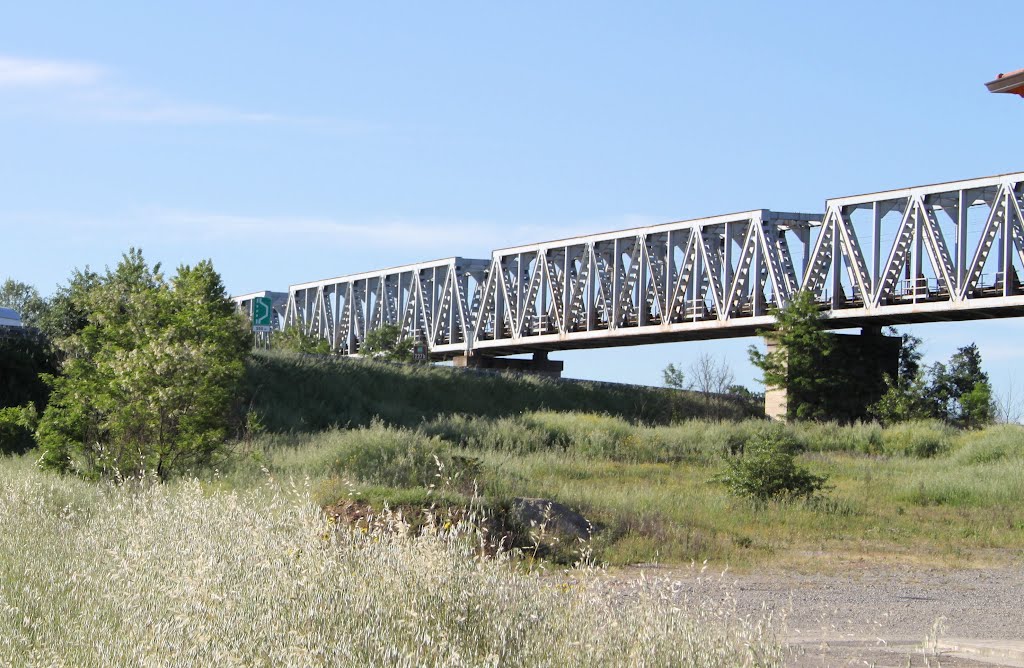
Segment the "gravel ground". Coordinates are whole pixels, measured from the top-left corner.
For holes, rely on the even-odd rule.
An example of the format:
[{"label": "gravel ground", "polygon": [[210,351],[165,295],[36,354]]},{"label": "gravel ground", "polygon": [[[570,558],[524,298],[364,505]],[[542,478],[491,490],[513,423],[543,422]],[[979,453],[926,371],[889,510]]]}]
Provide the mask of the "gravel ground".
[{"label": "gravel ground", "polygon": [[[739,616],[759,616],[769,612],[792,653],[791,666],[891,665],[896,666],[990,666],[994,664],[938,652],[932,643],[950,638],[1024,641],[1024,567],[949,570],[917,567],[850,564],[831,574],[804,574],[775,570],[737,576],[696,568],[638,567],[610,572],[606,582],[615,595],[631,597],[638,587],[657,587],[682,600],[705,601],[734,607]],[[1001,665],[1020,665],[1009,660]]]}]

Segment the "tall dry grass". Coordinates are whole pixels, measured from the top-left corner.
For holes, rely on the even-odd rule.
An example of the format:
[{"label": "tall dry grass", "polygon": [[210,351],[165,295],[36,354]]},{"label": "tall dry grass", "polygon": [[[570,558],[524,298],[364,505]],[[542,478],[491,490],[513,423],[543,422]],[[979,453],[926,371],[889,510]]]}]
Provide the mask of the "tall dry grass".
[{"label": "tall dry grass", "polygon": [[521,571],[501,557],[479,557],[472,533],[465,525],[411,537],[379,523],[365,531],[336,528],[310,500],[306,488],[269,483],[241,492],[209,492],[198,483],[97,485],[37,472],[24,460],[0,460],[0,665],[37,666],[594,666],[750,666],[782,664],[781,652],[764,621],[737,620],[728,608],[704,607],[642,588],[625,597],[603,588],[599,579],[580,574],[572,582]]}]

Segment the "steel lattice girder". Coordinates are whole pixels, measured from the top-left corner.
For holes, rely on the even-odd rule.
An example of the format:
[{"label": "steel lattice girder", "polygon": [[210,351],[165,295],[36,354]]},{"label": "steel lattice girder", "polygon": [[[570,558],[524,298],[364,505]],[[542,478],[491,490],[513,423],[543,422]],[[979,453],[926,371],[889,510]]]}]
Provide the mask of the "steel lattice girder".
[{"label": "steel lattice girder", "polygon": [[[1017,298],[997,304],[989,300],[995,297],[1011,298],[1021,294],[1020,273],[1024,266],[1024,224],[1021,213],[1024,198],[1024,174],[1019,173],[828,200],[823,224],[802,284],[829,305],[832,317],[840,319],[874,315],[880,319],[933,312],[938,320],[942,311],[962,318],[972,309],[1017,308]],[[852,218],[863,213],[862,229],[871,236],[867,254],[863,250]],[[826,285],[826,275],[831,276],[831,285]]]},{"label": "steel lattice girder", "polygon": [[507,352],[543,348],[586,347],[600,340],[629,339],[707,329],[710,322],[721,324],[737,319],[757,317],[760,325],[770,324],[767,307],[785,302],[799,285],[790,246],[791,237],[805,247],[801,256],[806,257],[810,228],[820,223],[820,216],[759,210],[542,243],[494,251],[474,332],[474,349]]},{"label": "steel lattice girder", "polygon": [[[1024,315],[1024,172],[827,200],[823,216],[758,210],[494,250],[490,261],[453,258],[291,286],[283,322],[330,341],[335,352],[354,354],[368,331],[385,324],[398,324],[406,334],[424,340],[435,359],[477,351],[487,355],[690,339],[747,336],[773,324],[770,307],[784,305],[796,290],[811,290],[837,328],[940,320]],[[235,298],[242,305],[254,294]]]},{"label": "steel lattice girder", "polygon": [[405,335],[425,342],[432,352],[451,355],[466,351],[473,327],[475,312],[488,261],[453,257],[440,260],[295,285],[289,288],[285,325],[300,327],[306,334],[329,340],[332,350],[345,354],[355,354],[369,331],[384,325],[397,325]]}]

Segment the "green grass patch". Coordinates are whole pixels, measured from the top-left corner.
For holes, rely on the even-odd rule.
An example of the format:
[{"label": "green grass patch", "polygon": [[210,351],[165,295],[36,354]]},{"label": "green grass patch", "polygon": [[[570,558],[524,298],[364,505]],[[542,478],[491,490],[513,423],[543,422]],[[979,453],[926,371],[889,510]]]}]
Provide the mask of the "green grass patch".
[{"label": "green grass patch", "polygon": [[[318,502],[325,506],[348,498],[374,507],[429,508],[446,512],[475,503],[497,518],[515,497],[549,498],[583,514],[600,529],[590,544],[598,558],[617,564],[656,561],[679,563],[706,559],[743,568],[820,553],[915,555],[941,560],[960,559],[978,549],[1024,549],[1024,427],[996,427],[974,432],[957,432],[929,422],[884,429],[877,425],[816,425],[772,426],[758,420],[731,422],[689,420],[672,425],[644,426],[617,416],[538,411],[499,417],[442,416],[409,430],[377,422],[359,429],[262,436],[222,475],[221,484],[245,488],[270,475],[312,479]],[[741,461],[750,443],[773,429],[782,435],[799,466],[827,479],[828,489],[813,498],[746,500],[732,496],[726,486],[713,481],[732,462]]]}]

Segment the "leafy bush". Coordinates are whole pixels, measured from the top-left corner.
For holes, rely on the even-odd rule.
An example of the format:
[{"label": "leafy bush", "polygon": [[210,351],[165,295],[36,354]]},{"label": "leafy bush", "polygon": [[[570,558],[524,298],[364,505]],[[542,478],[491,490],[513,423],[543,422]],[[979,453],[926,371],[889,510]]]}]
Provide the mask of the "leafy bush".
[{"label": "leafy bush", "polygon": [[788,425],[788,429],[807,451],[820,452],[840,451],[844,452],[870,454],[883,454],[883,428],[876,423],[857,423],[846,425],[841,425],[835,422],[823,422],[819,423],[803,422]]},{"label": "leafy bush", "polygon": [[74,471],[91,476],[126,476],[152,472],[161,478],[208,463],[223,448],[244,372],[244,359],[252,341],[211,262],[179,267],[176,276],[168,283],[157,265],[151,268],[138,251],[133,250],[81,295],[86,323],[60,343],[68,355],[63,375],[54,379],[53,391],[38,431],[42,465],[61,471]]},{"label": "leafy bush", "polygon": [[727,469],[715,478],[724,483],[734,495],[751,498],[761,501],[772,499],[801,498],[810,498],[825,487],[827,477],[814,474],[807,469],[796,464],[794,452],[799,448],[799,443],[781,428],[771,428],[763,431],[747,445],[743,456],[727,461]]},{"label": "leafy bush", "polygon": [[413,339],[403,335],[402,329],[397,325],[388,324],[376,328],[367,333],[359,349],[360,355],[382,359],[390,361],[407,362],[412,361],[413,349]]},{"label": "leafy bush", "polygon": [[0,337],[0,408],[22,406],[31,401],[39,412],[45,408],[51,389],[44,380],[47,374],[56,374],[59,367],[57,356],[48,341],[41,336],[26,332],[25,334]]},{"label": "leafy bush", "polygon": [[635,450],[647,429],[632,425],[622,418],[605,415],[573,413],[562,413],[543,411],[529,414],[523,417],[526,425],[547,431],[549,442],[558,444],[584,456],[617,460],[633,459],[629,450]]},{"label": "leafy bush", "polygon": [[439,476],[452,472],[453,462],[449,447],[439,439],[426,436],[420,433],[384,427],[378,423],[370,427],[349,431],[336,447],[328,451],[332,459],[329,470],[336,474],[347,474],[364,483],[394,487],[428,487],[439,483]]},{"label": "leafy bush", "polygon": [[280,331],[271,332],[269,343],[270,349],[305,354],[330,354],[330,342],[326,339],[317,337],[306,333],[299,326],[292,326]]},{"label": "leafy bush", "polygon": [[440,417],[424,424],[421,429],[424,433],[436,436],[470,450],[487,450],[521,455],[553,449],[564,450],[566,443],[556,439],[552,431],[532,422],[529,414],[522,416],[492,418],[464,415],[453,415]]},{"label": "leafy bush", "polygon": [[34,433],[38,423],[38,415],[34,405],[30,403],[22,407],[12,407],[0,409],[0,454],[21,454],[35,446]]},{"label": "leafy bush", "polygon": [[399,488],[425,488],[465,482],[471,483],[479,468],[476,460],[456,454],[448,442],[420,431],[389,427],[376,420],[371,426],[349,430],[330,430],[300,441],[304,444],[299,449],[286,443],[274,446],[274,437],[268,437],[274,469],[280,474],[295,476],[330,476],[348,479],[351,483]]}]

